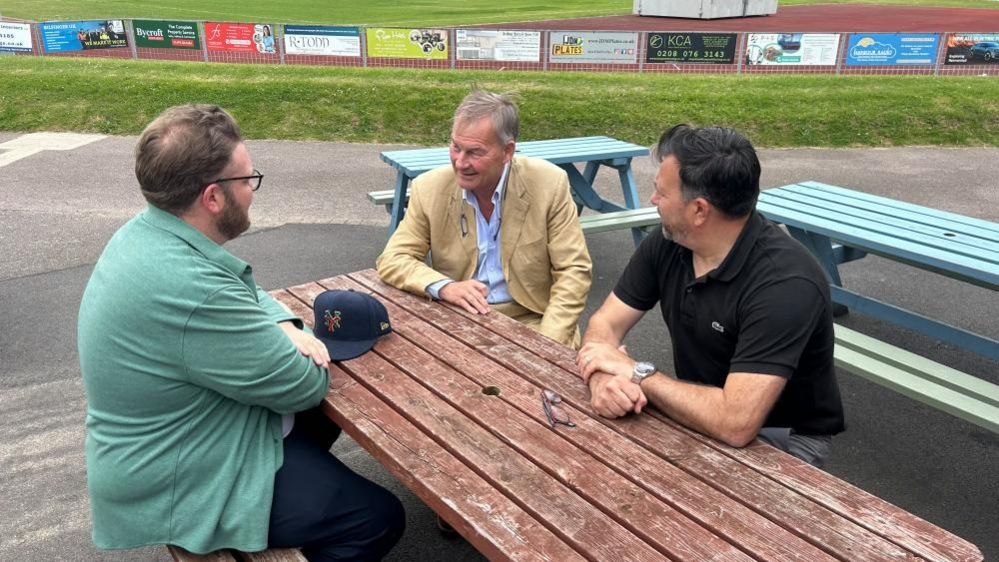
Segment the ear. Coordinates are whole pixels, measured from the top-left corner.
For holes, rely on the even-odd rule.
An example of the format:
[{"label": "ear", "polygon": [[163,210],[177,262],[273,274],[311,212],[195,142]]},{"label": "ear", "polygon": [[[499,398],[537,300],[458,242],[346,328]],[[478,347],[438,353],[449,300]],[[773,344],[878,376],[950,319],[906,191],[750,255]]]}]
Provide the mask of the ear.
[{"label": "ear", "polygon": [[515,152],[516,141],[510,140],[504,147],[504,163],[508,163],[512,161],[512,158]]},{"label": "ear", "polygon": [[225,192],[220,184],[214,183],[206,187],[202,192],[199,198],[199,204],[213,216],[221,213],[224,209],[226,202]]},{"label": "ear", "polygon": [[696,197],[690,204],[693,215],[692,219],[695,226],[702,226],[707,222],[714,210],[710,203],[703,197]]}]

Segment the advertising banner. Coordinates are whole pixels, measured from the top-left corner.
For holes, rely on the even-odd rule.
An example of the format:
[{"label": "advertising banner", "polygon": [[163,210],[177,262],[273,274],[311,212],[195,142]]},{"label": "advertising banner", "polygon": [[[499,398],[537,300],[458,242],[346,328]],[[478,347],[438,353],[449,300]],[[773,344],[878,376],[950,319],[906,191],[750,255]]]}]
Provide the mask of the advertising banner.
[{"label": "advertising banner", "polygon": [[361,57],[359,28],[355,27],[316,26],[308,25],[284,25],[284,36],[285,53],[291,55],[307,55]]},{"label": "advertising banner", "polygon": [[55,22],[40,23],[40,29],[45,51],[51,53],[98,49],[121,48],[128,48],[129,45],[122,20],[91,20],[89,21]]},{"label": "advertising banner", "polygon": [[938,35],[926,33],[904,34],[851,34],[846,55],[846,64],[852,66],[893,65],[929,65],[934,63],[938,44]]},{"label": "advertising banner", "polygon": [[258,53],[267,54],[276,53],[273,30],[274,26],[269,24],[212,22],[204,22],[206,44],[209,51],[219,51],[237,53]]},{"label": "advertising banner", "polygon": [[944,58],[944,64],[949,65],[972,64],[999,64],[999,33],[952,33],[947,36],[946,51]]},{"label": "advertising banner", "polygon": [[840,34],[789,33],[778,34],[748,34],[746,61],[748,65],[821,65],[830,66],[835,65],[839,46]]},{"label": "advertising banner", "polygon": [[201,49],[201,45],[196,22],[153,20],[133,20],[133,30],[136,46],[146,48]]},{"label": "advertising banner", "polygon": [[0,22],[0,51],[7,52],[32,52],[32,46],[30,24],[15,23],[9,22]]},{"label": "advertising banner", "polygon": [[549,61],[560,63],[595,63],[628,64],[637,62],[638,42],[638,34],[626,32],[552,31],[549,35]]},{"label": "advertising banner", "polygon": [[448,56],[448,30],[440,29],[377,28],[366,28],[366,35],[368,56],[414,59],[446,60]]},{"label": "advertising banner", "polygon": [[456,55],[458,60],[474,60],[540,62],[540,32],[534,31],[513,31],[482,29],[457,29],[456,34]]},{"label": "advertising banner", "polygon": [[731,33],[687,33],[663,32],[661,33],[649,33],[647,37],[646,62],[651,63],[695,63],[718,64],[733,64],[735,60],[735,54],[737,34]]}]

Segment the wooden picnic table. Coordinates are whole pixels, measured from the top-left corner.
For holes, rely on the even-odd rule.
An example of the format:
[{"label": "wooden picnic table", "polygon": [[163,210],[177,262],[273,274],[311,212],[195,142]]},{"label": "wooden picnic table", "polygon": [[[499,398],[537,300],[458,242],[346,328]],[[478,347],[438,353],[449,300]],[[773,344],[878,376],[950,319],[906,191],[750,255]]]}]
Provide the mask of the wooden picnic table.
[{"label": "wooden picnic table", "polygon": [[[494,560],[870,560],[983,560],[976,546],[854,486],[759,442],[738,450],[681,427],[655,411],[612,421],[591,413],[588,390],[575,373],[573,351],[501,315],[474,316],[447,305],[396,290],[381,283],[373,269],[275,291],[273,295],[311,325],[313,298],[326,289],[350,289],[371,293],[386,305],[394,329],[367,354],[332,366],[331,388],[323,406],[328,415],[385,467],[487,557]],[[550,426],[540,402],[543,388],[558,392],[575,427]]]}]

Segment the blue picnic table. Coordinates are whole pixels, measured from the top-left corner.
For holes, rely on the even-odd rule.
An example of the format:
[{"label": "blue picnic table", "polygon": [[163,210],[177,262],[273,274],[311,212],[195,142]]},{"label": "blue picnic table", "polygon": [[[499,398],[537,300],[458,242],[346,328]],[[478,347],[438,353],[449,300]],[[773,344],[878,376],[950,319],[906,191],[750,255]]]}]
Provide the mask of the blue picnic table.
[{"label": "blue picnic table", "polygon": [[847,307],[920,332],[993,359],[999,359],[999,341],[953,326],[844,288],[837,265],[859,259],[870,253],[999,292],[999,224],[814,181],[807,181],[762,191],[757,208],[765,216],[786,226],[792,236],[804,244],[820,261],[830,278],[833,301]]},{"label": "blue picnic table", "polygon": [[[649,148],[604,136],[591,136],[537,141],[517,142],[516,154],[544,159],[560,167],[567,173],[574,200],[580,212],[584,207],[603,213],[639,208],[640,203],[631,167],[633,157],[649,155]],[[448,147],[386,151],[381,153],[381,159],[397,170],[390,213],[390,233],[394,231],[403,217],[408,199],[408,188],[412,179],[425,172],[450,163]],[[602,198],[593,188],[593,182],[601,166],[613,168],[618,172],[623,196],[623,205]],[[643,231],[635,227],[632,231],[636,244],[643,238]]]}]

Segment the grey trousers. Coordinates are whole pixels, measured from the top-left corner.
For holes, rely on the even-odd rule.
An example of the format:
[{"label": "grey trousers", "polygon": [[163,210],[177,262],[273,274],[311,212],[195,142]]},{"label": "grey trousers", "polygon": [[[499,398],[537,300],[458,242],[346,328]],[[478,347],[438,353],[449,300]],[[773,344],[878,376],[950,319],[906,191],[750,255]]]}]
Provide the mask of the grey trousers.
[{"label": "grey trousers", "polygon": [[758,434],[758,438],[762,441],[786,452],[814,466],[821,468],[830,456],[832,436],[807,435],[796,433],[790,428],[772,427],[763,427]]}]

